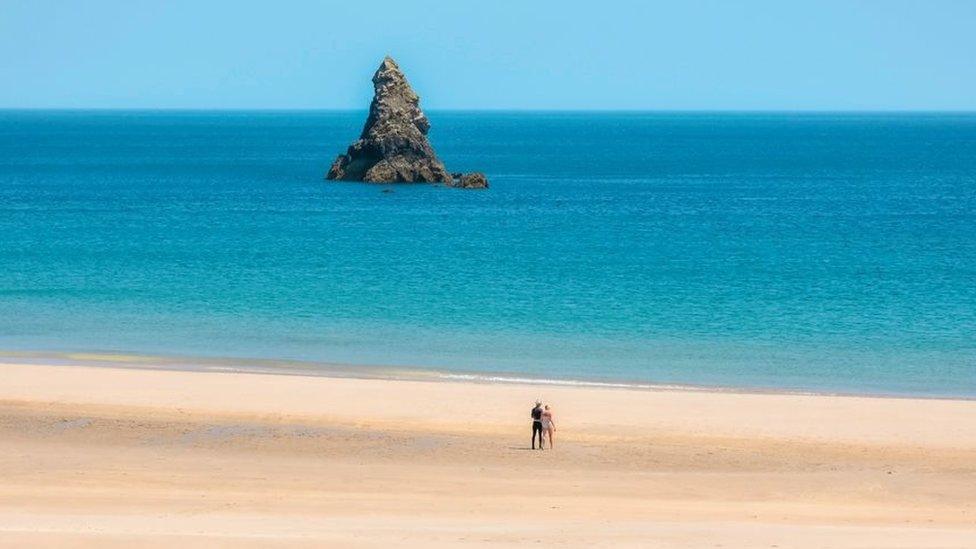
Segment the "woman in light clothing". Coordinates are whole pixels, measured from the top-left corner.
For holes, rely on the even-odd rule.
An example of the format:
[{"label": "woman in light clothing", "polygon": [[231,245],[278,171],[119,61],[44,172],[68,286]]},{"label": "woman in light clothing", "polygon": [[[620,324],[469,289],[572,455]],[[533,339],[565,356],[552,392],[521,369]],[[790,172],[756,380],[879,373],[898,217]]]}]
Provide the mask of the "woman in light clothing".
[{"label": "woman in light clothing", "polygon": [[551,450],[554,444],[554,437],[555,425],[553,415],[548,404],[544,408],[542,415],[542,428],[548,439]]}]

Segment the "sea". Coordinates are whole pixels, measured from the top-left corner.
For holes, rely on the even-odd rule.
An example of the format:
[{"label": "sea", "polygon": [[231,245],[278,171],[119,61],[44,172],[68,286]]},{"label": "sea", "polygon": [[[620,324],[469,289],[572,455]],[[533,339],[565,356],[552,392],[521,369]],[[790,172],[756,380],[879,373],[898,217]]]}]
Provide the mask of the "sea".
[{"label": "sea", "polygon": [[431,185],[377,185],[323,180],[330,163],[360,134],[365,111],[0,111],[0,354],[12,357],[165,357],[171,364],[310,371],[423,372],[447,379],[744,390],[976,398],[976,113],[429,112],[432,143],[450,171],[483,171],[491,189],[476,192]]}]

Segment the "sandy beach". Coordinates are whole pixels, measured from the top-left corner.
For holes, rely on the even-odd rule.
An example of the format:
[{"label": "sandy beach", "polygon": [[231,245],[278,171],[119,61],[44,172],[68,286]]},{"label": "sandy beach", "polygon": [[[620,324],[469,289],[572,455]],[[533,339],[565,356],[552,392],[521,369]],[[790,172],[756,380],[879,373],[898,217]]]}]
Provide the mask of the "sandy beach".
[{"label": "sandy beach", "polygon": [[[527,385],[383,380],[2,363],[0,373],[0,545],[115,546],[425,546],[486,545],[712,547],[976,547],[976,401],[586,388]],[[528,411],[537,396],[554,405],[558,427],[555,451],[530,451]]]}]

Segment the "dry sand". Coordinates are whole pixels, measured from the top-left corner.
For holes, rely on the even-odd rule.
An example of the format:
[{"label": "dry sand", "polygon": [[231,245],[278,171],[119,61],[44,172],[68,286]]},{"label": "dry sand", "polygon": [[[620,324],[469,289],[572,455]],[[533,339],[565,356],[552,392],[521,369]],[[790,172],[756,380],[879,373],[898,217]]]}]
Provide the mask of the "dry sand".
[{"label": "dry sand", "polygon": [[[491,545],[689,547],[976,547],[976,401],[662,391],[416,381],[397,381],[0,363],[0,546],[339,546],[343,547]],[[528,411],[537,395],[554,405],[558,427],[555,451],[530,451]]]}]

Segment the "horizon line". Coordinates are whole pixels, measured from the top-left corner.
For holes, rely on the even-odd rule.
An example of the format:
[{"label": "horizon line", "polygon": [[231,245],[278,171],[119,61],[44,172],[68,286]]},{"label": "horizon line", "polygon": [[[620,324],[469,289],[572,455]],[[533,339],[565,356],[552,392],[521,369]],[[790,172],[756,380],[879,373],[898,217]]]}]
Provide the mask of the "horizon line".
[{"label": "horizon line", "polygon": [[[460,113],[649,113],[664,114],[668,113],[683,114],[747,113],[762,114],[976,114],[976,109],[657,109],[623,108],[590,109],[584,108],[426,108],[423,112]],[[369,111],[368,107],[360,108],[296,107],[150,107],[10,107],[0,106],[0,112],[225,112],[229,113],[260,112],[274,113],[305,112],[340,113]]]}]

